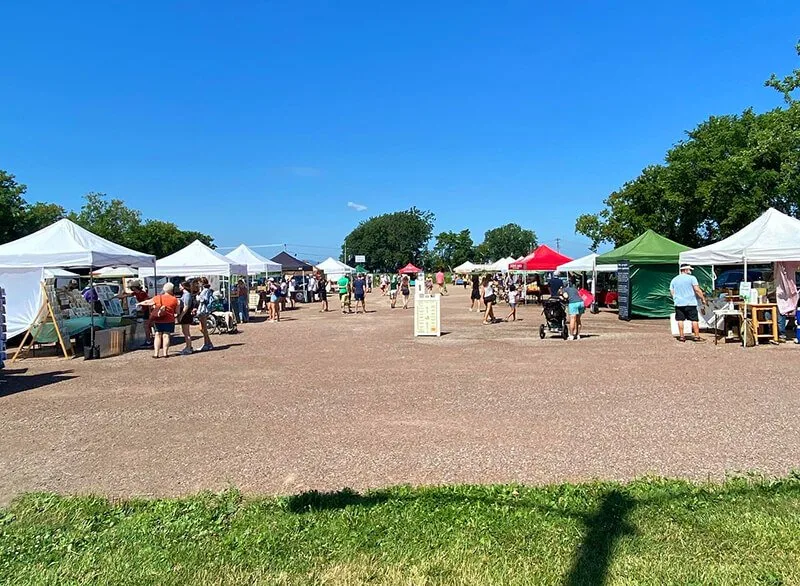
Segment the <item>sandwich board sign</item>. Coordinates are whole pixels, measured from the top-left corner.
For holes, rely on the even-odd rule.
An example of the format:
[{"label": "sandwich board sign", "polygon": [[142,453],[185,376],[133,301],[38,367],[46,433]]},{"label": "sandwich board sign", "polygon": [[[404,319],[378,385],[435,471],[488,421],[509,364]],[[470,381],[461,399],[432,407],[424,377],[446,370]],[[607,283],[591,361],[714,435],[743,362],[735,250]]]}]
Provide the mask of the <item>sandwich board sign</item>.
[{"label": "sandwich board sign", "polygon": [[430,295],[424,294],[415,296],[414,305],[414,336],[441,336],[440,295]]}]

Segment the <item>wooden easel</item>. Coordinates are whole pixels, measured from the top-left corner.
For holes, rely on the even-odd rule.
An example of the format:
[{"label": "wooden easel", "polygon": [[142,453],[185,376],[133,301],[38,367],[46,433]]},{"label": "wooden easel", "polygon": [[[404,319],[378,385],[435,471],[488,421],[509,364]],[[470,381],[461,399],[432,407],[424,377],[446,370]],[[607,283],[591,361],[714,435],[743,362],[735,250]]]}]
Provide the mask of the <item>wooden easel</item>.
[{"label": "wooden easel", "polygon": [[42,304],[33,323],[28,329],[20,345],[11,360],[12,365],[23,352],[27,351],[25,344],[30,336],[32,344],[33,342],[32,330],[44,323],[47,323],[49,318],[53,324],[62,350],[65,358],[71,358],[73,354],[71,339],[63,337],[61,325],[64,321],[60,316],[60,307],[57,315],[54,305],[57,301],[56,295],[51,295],[43,282],[40,284],[42,291]]}]

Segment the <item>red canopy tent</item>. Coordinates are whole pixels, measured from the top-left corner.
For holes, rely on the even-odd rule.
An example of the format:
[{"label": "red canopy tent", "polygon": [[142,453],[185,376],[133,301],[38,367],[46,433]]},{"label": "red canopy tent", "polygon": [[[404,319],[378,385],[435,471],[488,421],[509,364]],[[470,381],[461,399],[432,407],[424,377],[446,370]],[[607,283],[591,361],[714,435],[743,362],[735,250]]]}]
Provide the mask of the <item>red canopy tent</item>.
[{"label": "red canopy tent", "polygon": [[554,271],[560,265],[573,260],[557,252],[545,245],[541,245],[535,250],[520,261],[509,264],[509,270],[518,271]]},{"label": "red canopy tent", "polygon": [[399,270],[400,275],[401,274],[413,274],[422,272],[422,270],[411,263],[409,263],[404,267]]}]

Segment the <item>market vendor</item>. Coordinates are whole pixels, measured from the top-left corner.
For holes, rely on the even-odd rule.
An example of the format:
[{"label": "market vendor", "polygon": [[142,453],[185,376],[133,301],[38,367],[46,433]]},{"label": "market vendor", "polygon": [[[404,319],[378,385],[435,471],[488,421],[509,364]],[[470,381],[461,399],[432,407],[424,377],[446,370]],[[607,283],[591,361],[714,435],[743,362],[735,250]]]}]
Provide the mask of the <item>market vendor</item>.
[{"label": "market vendor", "polygon": [[143,287],[141,281],[134,279],[127,282],[129,291],[122,291],[116,296],[121,299],[132,297],[136,298],[137,308],[137,317],[145,319],[144,325],[146,340],[145,345],[149,346],[153,344],[152,326],[153,324],[150,318],[150,311],[144,308],[141,303],[148,300],[149,296],[147,292]]}]

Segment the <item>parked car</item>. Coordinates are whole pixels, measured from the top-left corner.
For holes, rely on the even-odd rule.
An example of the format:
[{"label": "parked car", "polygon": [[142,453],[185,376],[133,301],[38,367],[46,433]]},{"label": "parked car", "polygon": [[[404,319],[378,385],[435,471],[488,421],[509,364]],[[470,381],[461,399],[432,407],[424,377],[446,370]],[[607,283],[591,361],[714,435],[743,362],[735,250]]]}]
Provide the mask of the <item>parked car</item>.
[{"label": "parked car", "polygon": [[[720,289],[738,289],[739,285],[744,279],[744,269],[740,270],[731,270],[725,271],[718,276],[715,282],[715,288]],[[772,276],[770,271],[758,269],[748,269],[747,273],[749,282],[771,280]]]}]

